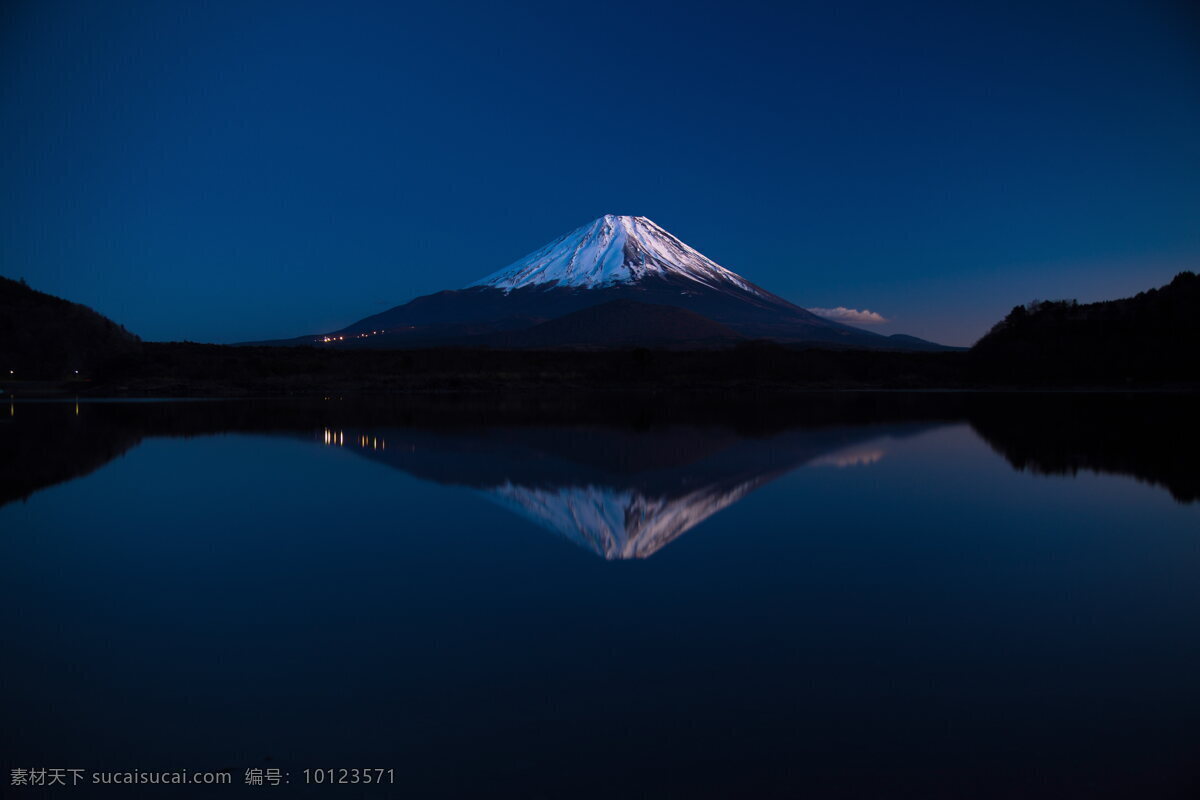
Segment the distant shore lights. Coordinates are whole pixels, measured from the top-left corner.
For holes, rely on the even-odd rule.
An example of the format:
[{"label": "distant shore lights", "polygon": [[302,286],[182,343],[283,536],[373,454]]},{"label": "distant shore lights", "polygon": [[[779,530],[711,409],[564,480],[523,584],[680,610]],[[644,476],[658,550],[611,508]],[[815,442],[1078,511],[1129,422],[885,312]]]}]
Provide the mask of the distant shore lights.
[{"label": "distant shore lights", "polygon": [[[339,336],[324,336],[317,339],[318,342],[326,343],[346,340],[344,335]],[[360,339],[384,333],[386,332],[382,330],[359,333],[353,337],[351,337]]]}]

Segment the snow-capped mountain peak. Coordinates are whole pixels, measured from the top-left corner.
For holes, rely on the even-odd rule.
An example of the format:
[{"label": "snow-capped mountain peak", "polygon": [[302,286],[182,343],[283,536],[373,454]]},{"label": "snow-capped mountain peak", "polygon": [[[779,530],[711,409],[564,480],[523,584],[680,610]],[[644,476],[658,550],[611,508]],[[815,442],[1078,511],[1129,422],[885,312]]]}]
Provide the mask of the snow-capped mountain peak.
[{"label": "snow-capped mountain peak", "polygon": [[467,286],[499,288],[506,292],[530,286],[594,288],[636,283],[647,277],[682,278],[713,288],[732,285],[758,296],[762,292],[748,281],[704,256],[646,217],[609,214],[594,220],[564,235],[504,268]]}]

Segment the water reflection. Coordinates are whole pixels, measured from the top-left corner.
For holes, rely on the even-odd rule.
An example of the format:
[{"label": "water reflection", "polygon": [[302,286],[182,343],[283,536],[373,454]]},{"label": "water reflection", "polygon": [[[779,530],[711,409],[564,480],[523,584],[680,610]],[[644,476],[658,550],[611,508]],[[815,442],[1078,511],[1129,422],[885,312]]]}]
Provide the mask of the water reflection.
[{"label": "water reflection", "polygon": [[887,451],[879,447],[872,449],[865,449],[853,448],[846,451],[831,454],[815,459],[811,464],[819,466],[827,465],[840,469],[850,467],[865,466],[877,463],[883,459]]},{"label": "water reflection", "polygon": [[611,408],[561,408],[382,401],[294,401],[138,403],[9,403],[9,415],[0,422],[0,504],[25,498],[42,488],[89,473],[151,436],[191,436],[229,432],[288,434],[343,448],[425,480],[468,488],[511,511],[609,559],[645,558],[771,480],[798,467],[867,468],[886,457],[889,440],[964,420],[1014,468],[1040,475],[1070,475],[1083,471],[1125,475],[1166,488],[1179,503],[1200,499],[1200,473],[1191,461],[1200,443],[1187,396],[992,396],[970,395],[807,397],[764,408],[662,408],[656,417],[628,405]]},{"label": "water reflection", "polygon": [[[882,457],[887,440],[929,429],[927,422],[791,429],[760,437],[742,436],[722,427],[670,426],[638,431],[602,427],[530,426],[470,431],[399,429],[380,431],[322,431],[321,441],[328,445],[350,442],[352,451],[425,480],[471,488],[495,503],[608,559],[646,558],[702,522],[778,476],[808,464],[870,464]],[[390,449],[378,446],[379,441],[394,443]]]},{"label": "water reflection", "polygon": [[1200,603],[1195,494],[1196,429],[1187,397],[829,395],[751,406],[679,407],[640,398],[594,406],[307,401],[116,404],[16,404],[0,417],[0,498],[11,501],[97,469],[94,475],[0,510],[0,600],[10,641],[0,676],[5,687],[0,771],[29,765],[204,769],[281,767],[295,775],[315,763],[396,766],[406,797],[622,797],[631,791],[653,797],[1187,797],[1196,784]]},{"label": "water reflection", "polygon": [[1195,462],[1200,446],[1200,426],[1196,422],[1193,396],[1187,394],[1154,398],[1136,395],[1105,398],[1055,397],[1039,403],[1036,398],[1021,398],[1007,414],[1002,407],[982,410],[969,416],[973,429],[1016,469],[1049,476],[1070,476],[1083,472],[1132,476],[1140,481],[1166,488],[1179,503],[1200,501],[1200,472]]},{"label": "water reflection", "polygon": [[[364,433],[351,437],[351,444],[363,449],[386,450],[386,439],[382,439],[378,436]],[[321,439],[326,446],[346,447],[346,437],[344,429],[336,431],[326,428],[323,432]]]}]

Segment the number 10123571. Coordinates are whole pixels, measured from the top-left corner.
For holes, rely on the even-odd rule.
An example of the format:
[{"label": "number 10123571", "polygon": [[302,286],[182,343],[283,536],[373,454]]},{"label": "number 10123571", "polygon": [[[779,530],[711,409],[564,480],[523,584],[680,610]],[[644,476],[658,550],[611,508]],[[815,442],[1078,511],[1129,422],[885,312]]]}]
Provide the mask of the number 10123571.
[{"label": "number 10123571", "polygon": [[317,769],[303,769],[304,780],[305,784],[395,784],[394,769],[376,768],[317,768]]}]

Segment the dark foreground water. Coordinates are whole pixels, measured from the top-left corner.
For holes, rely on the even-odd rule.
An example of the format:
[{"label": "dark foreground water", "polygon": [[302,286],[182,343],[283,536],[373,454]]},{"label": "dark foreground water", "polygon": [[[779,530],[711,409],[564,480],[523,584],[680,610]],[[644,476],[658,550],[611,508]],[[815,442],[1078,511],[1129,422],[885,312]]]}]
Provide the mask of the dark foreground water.
[{"label": "dark foreground water", "polygon": [[[1194,397],[834,396],[728,408],[674,408],[643,399],[568,408],[378,402],[11,403],[0,418],[1,753],[3,796],[692,797],[1196,797],[1200,786],[1200,474]],[[229,771],[233,785],[213,787],[91,786],[93,771]],[[20,769],[84,769],[77,787],[12,787]],[[320,768],[352,781],[354,768],[382,768],[395,785],[308,785]],[[262,770],[268,785],[246,786],[247,770]]]}]

